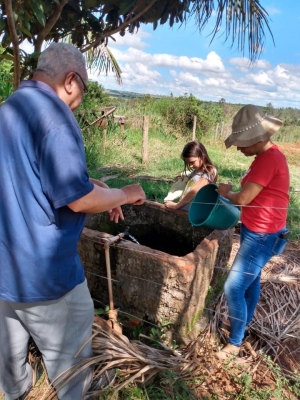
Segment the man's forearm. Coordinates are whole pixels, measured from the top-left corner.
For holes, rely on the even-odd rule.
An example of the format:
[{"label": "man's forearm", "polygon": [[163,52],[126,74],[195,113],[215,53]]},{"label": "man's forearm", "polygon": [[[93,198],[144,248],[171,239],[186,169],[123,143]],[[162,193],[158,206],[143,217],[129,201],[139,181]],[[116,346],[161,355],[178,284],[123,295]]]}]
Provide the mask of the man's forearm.
[{"label": "man's forearm", "polygon": [[109,186],[103,182],[99,180],[97,180],[93,178],[89,178],[90,182],[94,183],[93,184],[103,188],[109,188]]},{"label": "man's forearm", "polygon": [[97,213],[104,212],[119,206],[127,203],[127,196],[125,192],[121,189],[113,189],[102,187],[95,185],[93,190],[85,196],[69,204],[68,203],[69,208],[75,212],[93,213]]}]

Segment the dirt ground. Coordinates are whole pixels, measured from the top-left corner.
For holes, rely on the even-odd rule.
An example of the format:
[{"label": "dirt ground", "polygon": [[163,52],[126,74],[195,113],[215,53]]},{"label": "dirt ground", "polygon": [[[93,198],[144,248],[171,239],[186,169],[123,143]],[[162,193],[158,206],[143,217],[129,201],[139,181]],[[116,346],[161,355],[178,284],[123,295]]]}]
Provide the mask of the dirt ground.
[{"label": "dirt ground", "polygon": [[[242,347],[242,354],[247,361],[237,365],[233,363],[227,366],[216,363],[215,358],[210,356],[215,353],[215,345],[210,349],[207,348],[207,342],[203,343],[204,350],[199,344],[198,356],[203,364],[203,373],[205,377],[204,383],[199,386],[195,385],[194,392],[199,399],[210,398],[228,399],[232,400],[236,399],[238,395],[242,395],[241,399],[247,399],[258,398],[254,390],[270,390],[271,394],[273,387],[275,394],[276,380],[278,384],[278,377],[268,366],[257,352],[264,343],[264,341],[257,337],[253,331],[244,343]],[[282,255],[273,257],[265,267],[267,271],[265,278],[271,276],[270,271],[281,271],[282,267],[286,268],[290,265],[300,271],[300,241],[288,243],[285,250]],[[290,340],[285,343],[286,347],[284,351],[280,351],[277,360],[288,375],[290,371],[300,370],[300,331],[296,332],[297,339]],[[270,395],[267,400],[276,400],[284,398],[289,399],[298,399],[299,397],[292,394],[287,386],[280,395]],[[240,238],[239,233],[234,233],[233,244],[229,264],[231,265],[238,250]],[[243,376],[251,381],[248,394],[244,398],[242,394],[244,387],[247,383],[241,379]],[[229,338],[226,330],[223,339]],[[284,291],[290,290],[285,286]],[[274,356],[271,351],[268,355]],[[276,295],[280,298],[280,292]],[[272,299],[266,299],[272,303]],[[296,290],[294,285],[292,290]],[[295,285],[299,288],[299,284]],[[207,372],[205,375],[205,368]]]},{"label": "dirt ground", "polygon": [[300,142],[297,142],[293,143],[281,143],[277,144],[278,146],[286,156],[289,163],[290,162],[296,166],[300,166]]},{"label": "dirt ground", "polygon": [[[191,348],[186,349],[185,353],[192,360],[197,360],[198,367],[195,371],[195,376],[191,384],[187,384],[191,388],[194,395],[199,399],[215,399],[235,400],[244,390],[246,385],[250,384],[249,390],[269,390],[276,389],[276,374],[270,370],[264,361],[259,356],[250,358],[253,351],[252,342],[244,346],[244,352],[249,354],[249,361],[244,364],[230,364],[225,366],[218,362],[214,355],[216,350],[216,344],[211,340],[209,331],[195,342],[191,344]],[[296,242],[289,242],[283,254],[275,257],[267,264],[265,268],[276,268],[288,263],[300,263],[300,241]],[[233,245],[229,263],[231,264],[239,247],[239,234],[235,233],[233,239]],[[40,400],[42,396],[42,390],[45,386],[45,384],[34,390],[28,398],[32,400]],[[300,357],[299,344],[294,344],[295,348],[290,348],[299,366],[300,364]],[[287,399],[296,400],[297,396],[293,395],[287,388],[284,392]],[[249,400],[253,398],[250,391],[246,397],[238,397]],[[270,395],[269,400],[278,400],[282,398]],[[174,382],[168,382],[171,388]],[[293,342],[289,345],[293,346]],[[1,392],[0,399],[2,399]]]},{"label": "dirt ground", "polygon": [[[266,266],[278,264],[282,263],[286,263],[286,259],[296,260],[300,263],[300,241],[292,241],[288,242],[284,251],[280,256],[273,257],[270,261]],[[235,233],[233,237],[233,243],[229,261],[229,265],[232,265],[232,263],[238,250],[240,241],[240,237],[238,233]],[[299,158],[300,156],[300,143],[299,145]]]},{"label": "dirt ground", "polygon": [[[277,270],[278,272],[283,267],[288,269],[290,266],[294,266],[294,274],[300,272],[300,240],[288,242],[284,251],[281,255],[275,256],[268,262],[264,268],[267,272],[264,277],[264,271],[261,278],[269,279],[267,278],[272,275],[273,270],[275,275]],[[300,368],[300,329],[299,332],[296,332],[298,338],[287,341],[287,345],[291,351],[295,362],[291,364],[291,362],[286,358],[286,354],[281,354],[281,360],[283,365],[287,368],[293,370]],[[233,244],[229,262],[231,266],[239,247],[239,243],[240,239],[239,234],[234,234],[233,240]],[[284,290],[289,290],[289,286],[287,284]],[[297,284],[298,291],[299,292],[300,283]],[[300,143],[299,145],[299,152],[300,150]],[[296,277],[300,279],[299,275]],[[278,292],[278,297],[280,294]],[[265,303],[263,306],[265,307]],[[298,317],[299,320],[299,314]]]}]

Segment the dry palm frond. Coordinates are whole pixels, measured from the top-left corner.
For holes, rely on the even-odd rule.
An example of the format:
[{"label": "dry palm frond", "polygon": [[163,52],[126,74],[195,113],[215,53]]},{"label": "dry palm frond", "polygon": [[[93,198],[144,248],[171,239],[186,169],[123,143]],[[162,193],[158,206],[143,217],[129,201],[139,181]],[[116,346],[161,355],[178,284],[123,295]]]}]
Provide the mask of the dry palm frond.
[{"label": "dry palm frond", "polygon": [[[300,267],[297,258],[281,256],[272,259],[262,271],[260,300],[255,312],[254,318],[249,328],[250,332],[254,334],[251,338],[251,343],[254,350],[261,350],[268,354],[272,354],[274,358],[279,364],[287,375],[292,375],[300,372],[300,282],[299,278],[300,274]],[[214,331],[219,331],[221,338],[226,339],[228,334],[218,327],[218,324],[223,315],[228,315],[228,311],[225,296],[222,295],[218,305],[212,322]]]},{"label": "dry palm frond", "polygon": [[[98,319],[96,324],[93,327],[92,346],[94,356],[80,361],[64,372],[51,383],[55,385],[56,390],[60,390],[63,386],[77,375],[87,368],[94,367],[94,379],[106,371],[113,368],[118,368],[118,377],[112,397],[116,395],[118,391],[131,382],[143,385],[147,385],[153,378],[158,373],[162,371],[171,370],[183,376],[188,376],[193,368],[193,361],[186,358],[178,351],[163,345],[164,349],[160,350],[149,346],[139,341],[130,341],[123,335],[115,331],[108,327],[104,320]],[[43,400],[51,400],[55,398],[55,393],[50,391],[52,387],[48,386],[48,390],[44,395]],[[96,391],[95,395],[101,394],[101,391]]]},{"label": "dry palm frond", "polygon": [[[113,388],[113,397],[121,389],[133,381],[143,386],[151,381],[159,372],[168,371],[174,371],[178,376],[172,376],[172,380],[198,378],[197,387],[201,387],[202,394],[208,397],[213,393],[218,393],[219,397],[225,399],[233,398],[224,395],[224,384],[232,391],[240,389],[236,385],[236,378],[244,371],[251,376],[256,384],[276,387],[276,376],[268,369],[268,365],[256,350],[263,349],[265,353],[272,353],[275,359],[282,367],[287,376],[298,377],[293,373],[299,368],[300,352],[300,281],[294,278],[300,276],[300,267],[297,256],[293,257],[280,256],[272,259],[263,270],[262,277],[261,299],[257,308],[253,322],[250,327],[251,341],[246,341],[242,347],[243,352],[249,359],[246,365],[230,365],[230,368],[223,368],[223,363],[217,360],[214,354],[218,349],[218,343],[215,338],[218,331],[223,339],[227,339],[226,333],[218,327],[221,316],[228,313],[224,294],[220,299],[210,324],[200,336],[183,349],[177,351],[162,345],[163,350],[158,350],[138,341],[129,341],[125,336],[113,331],[100,317],[95,321],[93,337],[91,337],[94,356],[86,360],[80,360],[78,364],[66,371],[56,380],[55,384],[59,390],[70,379],[83,370],[91,366],[95,368],[94,377],[111,368],[117,367],[119,371],[117,380]],[[26,400],[56,400],[55,392],[46,381],[41,385],[32,390]],[[166,380],[166,386],[173,383]]]},{"label": "dry palm frond", "polygon": [[87,66],[91,71],[95,69],[99,74],[104,71],[107,76],[110,71],[114,74],[116,80],[119,85],[122,85],[122,79],[121,77],[122,71],[117,61],[111,51],[106,44],[102,43],[96,47],[89,50],[85,55]]},{"label": "dry palm frond", "polygon": [[[245,346],[245,351],[250,357],[250,361],[242,365],[233,360],[226,364],[216,359],[215,353],[218,349],[218,342],[213,335],[214,329],[213,324],[208,325],[198,338],[190,343],[187,347],[178,351],[173,350],[165,346],[164,351],[149,347],[138,341],[129,341],[126,337],[111,330],[104,321],[94,325],[94,334],[92,340],[93,349],[95,356],[87,360],[81,361],[71,369],[60,376],[55,383],[58,389],[63,387],[66,382],[82,370],[91,366],[95,366],[94,378],[108,369],[118,367],[119,371],[116,383],[110,391],[110,398],[115,398],[120,390],[131,382],[134,382],[145,388],[146,384],[151,382],[157,373],[167,371],[175,372],[175,374],[166,374],[160,385],[167,391],[179,380],[193,380],[197,388],[203,397],[217,394],[219,399],[232,400],[231,393],[238,393],[242,389],[237,382],[238,377],[246,374],[252,377],[254,384],[276,387],[276,375],[270,371],[267,364],[260,355],[255,354],[250,345]],[[45,382],[42,386],[34,388],[26,400],[52,400],[57,399],[54,390]],[[102,391],[97,391],[94,395],[100,395]],[[224,389],[228,389],[227,395]]]}]

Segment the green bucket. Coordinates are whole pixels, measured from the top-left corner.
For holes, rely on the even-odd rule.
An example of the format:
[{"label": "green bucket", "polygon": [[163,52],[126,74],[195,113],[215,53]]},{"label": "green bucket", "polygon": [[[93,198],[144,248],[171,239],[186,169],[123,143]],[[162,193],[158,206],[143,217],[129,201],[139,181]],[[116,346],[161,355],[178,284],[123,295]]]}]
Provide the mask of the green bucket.
[{"label": "green bucket", "polygon": [[214,190],[219,187],[215,184],[208,184],[200,189],[194,198],[190,206],[188,216],[190,223],[195,226],[203,226],[215,229],[224,230],[234,227],[240,219],[240,212],[239,208]]}]

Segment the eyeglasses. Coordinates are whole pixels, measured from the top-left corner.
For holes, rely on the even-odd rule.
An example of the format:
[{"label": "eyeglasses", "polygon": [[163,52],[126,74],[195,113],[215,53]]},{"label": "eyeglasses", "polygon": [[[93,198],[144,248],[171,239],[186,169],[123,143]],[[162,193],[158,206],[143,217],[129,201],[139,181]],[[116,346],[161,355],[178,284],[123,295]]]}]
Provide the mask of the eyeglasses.
[{"label": "eyeglasses", "polygon": [[75,73],[80,79],[83,85],[84,91],[84,93],[88,93],[88,88],[85,83],[80,74],[76,72]]}]

